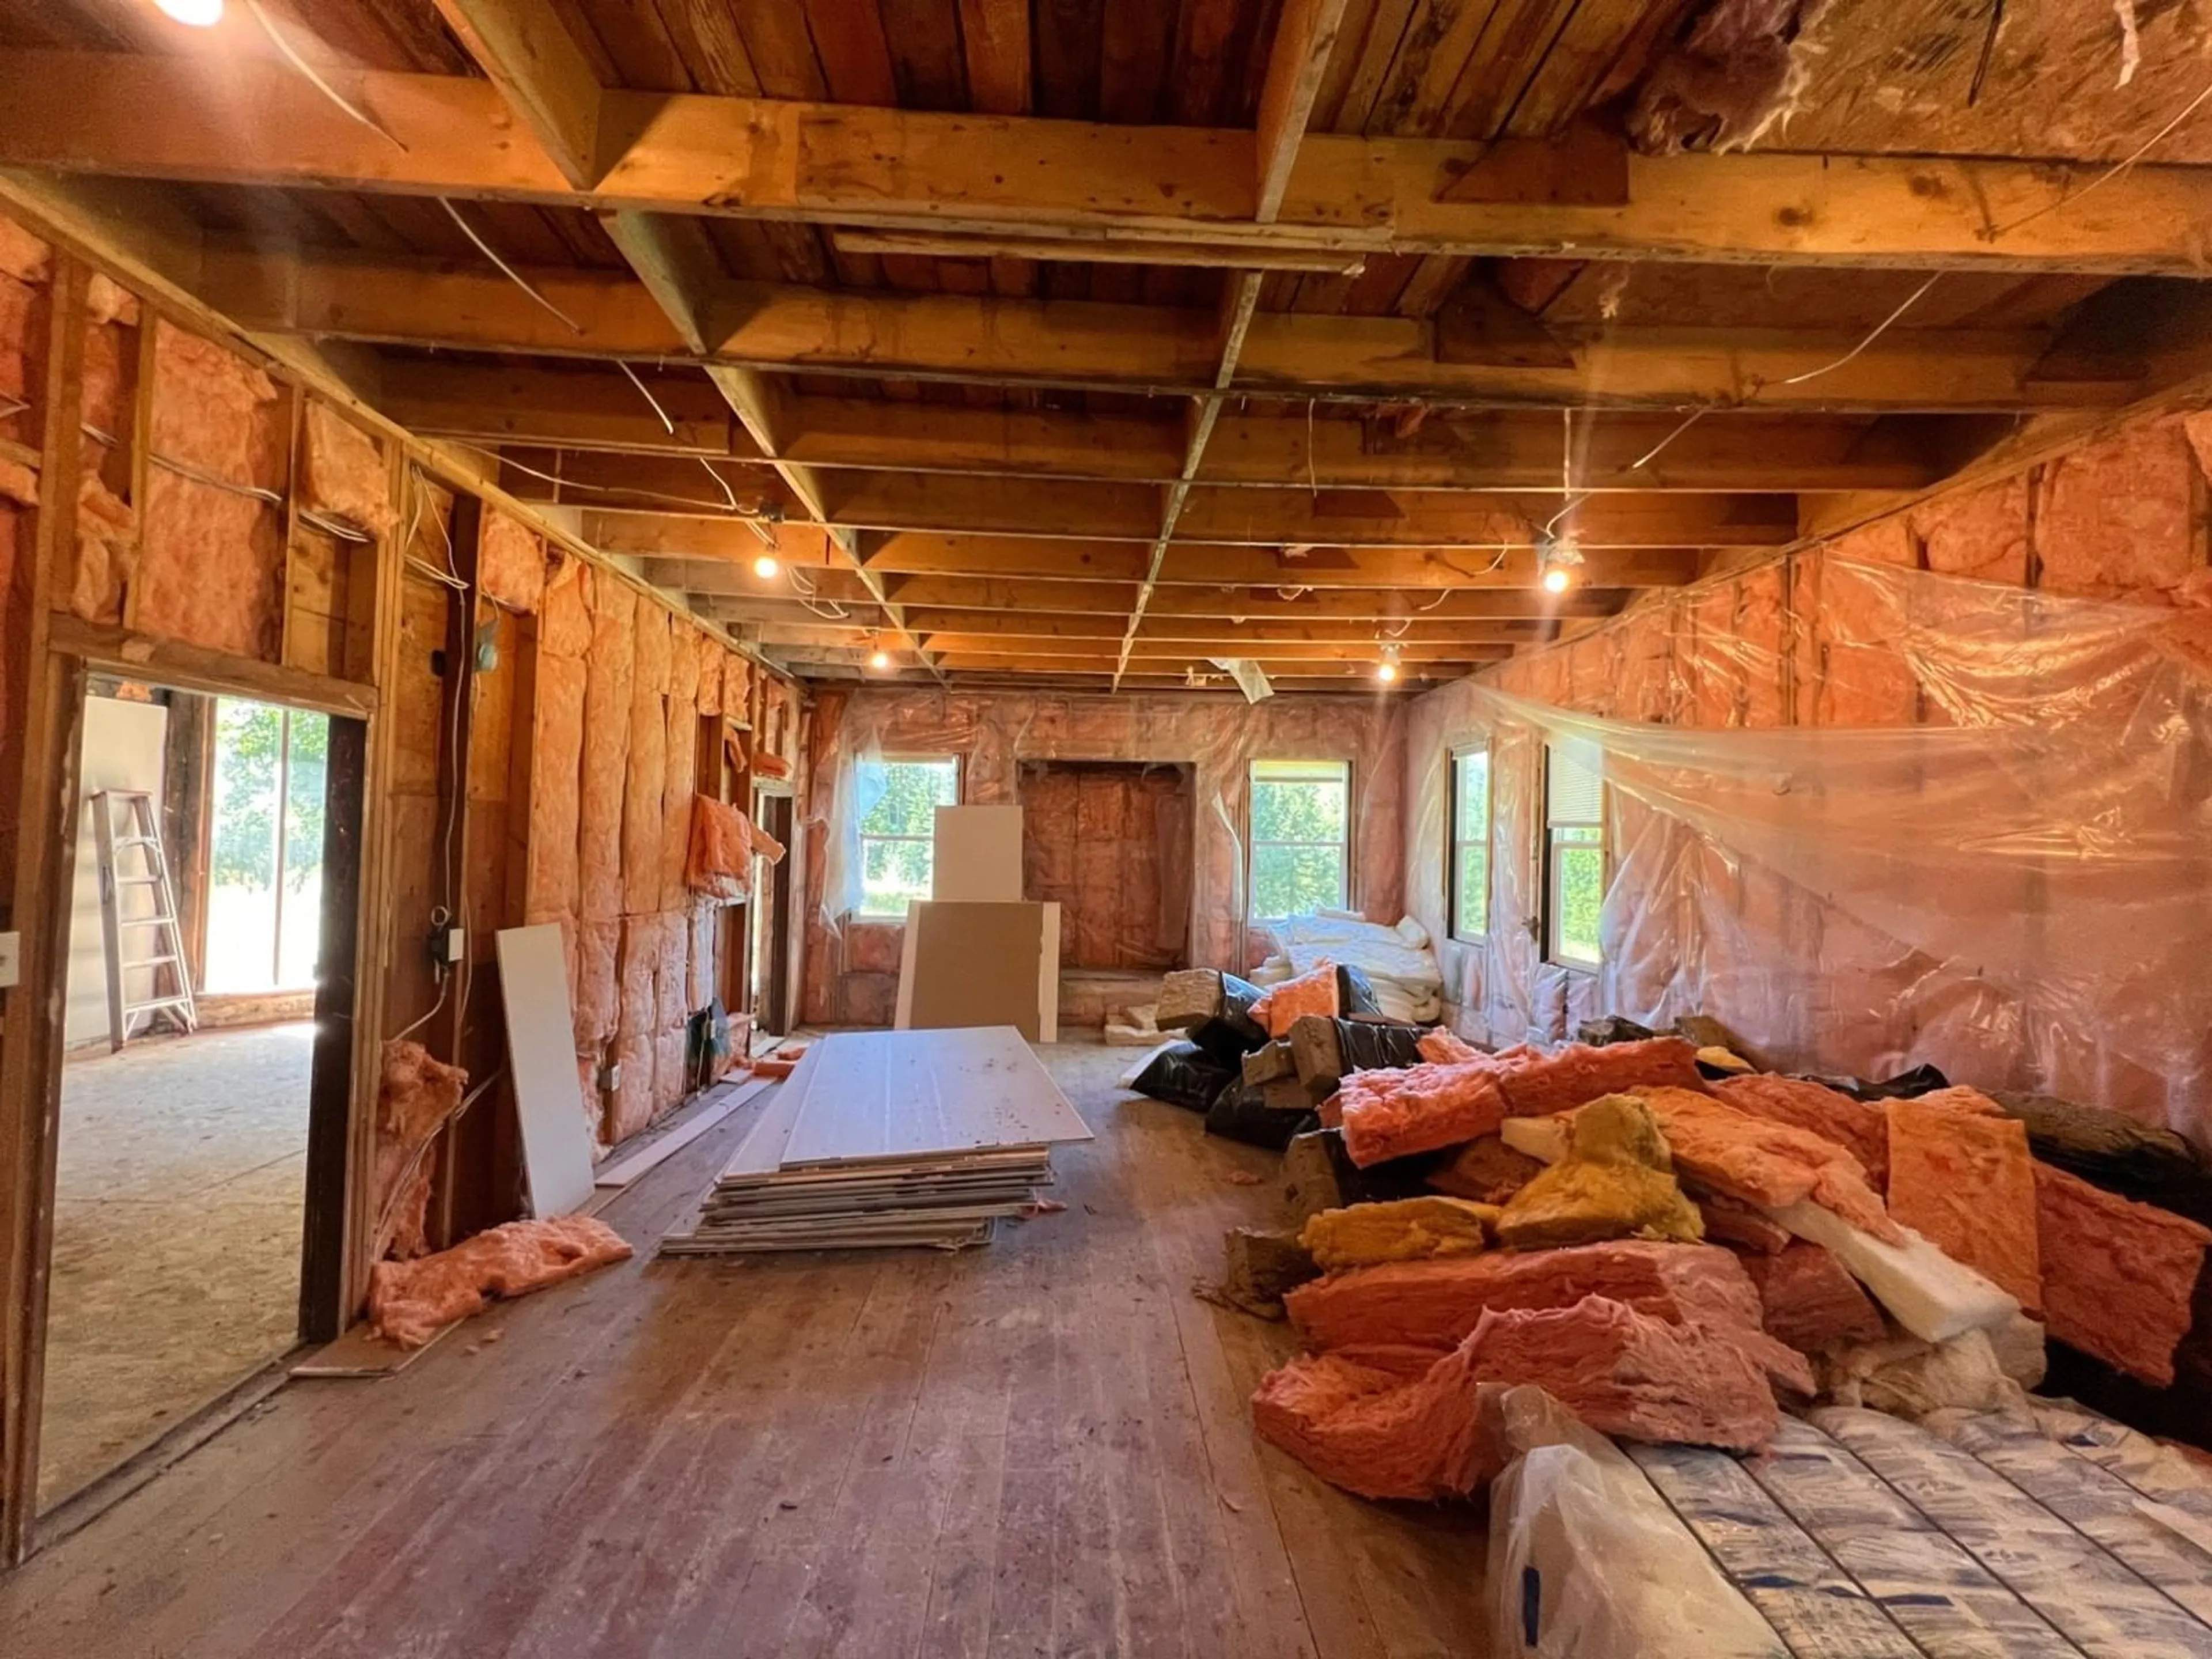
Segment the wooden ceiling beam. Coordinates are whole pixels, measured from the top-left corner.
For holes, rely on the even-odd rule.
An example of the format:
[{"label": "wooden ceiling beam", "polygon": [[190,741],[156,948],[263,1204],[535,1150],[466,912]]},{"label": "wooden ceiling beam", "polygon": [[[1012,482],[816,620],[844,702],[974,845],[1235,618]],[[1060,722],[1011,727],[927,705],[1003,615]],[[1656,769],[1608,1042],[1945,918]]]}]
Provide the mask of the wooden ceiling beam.
[{"label": "wooden ceiling beam", "polygon": [[[1146,662],[1164,659],[1178,665],[1217,655],[1255,661],[1269,669],[1276,663],[1362,663],[1370,667],[1383,659],[1383,642],[1374,640],[1334,641],[1276,641],[1235,636],[1200,642],[1138,639],[1123,657],[1118,641],[1099,641],[1045,636],[1030,639],[992,635],[933,635],[931,648],[949,660],[971,660],[987,658],[1038,658],[1089,662],[1125,662],[1132,670]],[[1504,659],[1512,654],[1515,642],[1465,641],[1444,643],[1418,643],[1401,646],[1398,654],[1404,662],[1464,664]]]},{"label": "wooden ceiling beam", "polygon": [[[1224,672],[1212,660],[1215,655],[1255,661],[1273,678],[1279,661],[1299,677],[1372,682],[1376,653],[1340,660],[1253,656],[1225,649],[1215,653],[1198,652],[1131,658],[1123,668],[1114,652],[1096,658],[1012,653],[948,653],[939,660],[948,672],[975,669],[1028,673],[1083,672],[1102,674],[1112,680],[1132,670],[1179,675],[1193,671],[1218,675]],[[1474,646],[1454,659],[1420,665],[1428,678],[1455,678],[1478,666],[1510,656],[1510,650]]]},{"label": "wooden ceiling beam", "polygon": [[840,228],[831,234],[836,249],[848,254],[977,260],[1007,258],[1070,264],[1127,264],[1173,268],[1224,269],[1328,276],[1349,279],[1364,274],[1368,256],[1355,251],[1276,249],[1249,245],[1194,242],[1164,244],[1006,234],[960,234],[923,231]]},{"label": "wooden ceiling beam", "polygon": [[[201,255],[203,299],[252,331],[531,356],[702,362],[702,366],[1198,396],[1213,395],[1222,367],[1222,318],[1201,310],[1097,302],[818,289],[729,282],[697,306],[712,329],[706,349],[696,350],[642,283],[599,271],[531,270],[523,274],[578,326],[571,328],[495,270],[445,262],[315,252],[291,255],[211,247]],[[1893,331],[1863,349],[1864,331],[1624,327],[1563,337],[1572,366],[1438,362],[1431,325],[1415,319],[1261,312],[1251,316],[1226,390],[1327,401],[1618,410],[1713,407],[1870,412],[1995,411],[2116,405],[2142,391],[2140,360],[2114,362],[2103,379],[2076,362],[2063,378],[2035,379],[2048,330]]]},{"label": "wooden ceiling beam", "polygon": [[[2026,161],[1775,154],[1614,157],[1618,177],[1593,191],[1589,152],[1572,144],[1313,136],[1296,147],[1273,224],[1262,209],[1283,165],[1279,119],[1261,134],[613,90],[600,93],[589,136],[566,109],[523,107],[601,176],[582,190],[537,144],[516,143],[514,115],[497,87],[469,78],[331,70],[330,79],[398,143],[349,118],[303,78],[274,61],[14,49],[0,58],[0,163],[140,177],[322,187],[947,231],[1211,241],[1474,256],[1549,255],[2197,275],[2212,203],[2212,171],[2142,164],[2106,179],[2093,200],[2071,201],[2103,167]],[[1290,112],[1296,89],[1263,100],[1263,116]]]},{"label": "wooden ceiling beam", "polygon": [[[477,442],[640,453],[700,454],[751,465],[767,460],[703,375],[649,376],[653,396],[677,427],[672,434],[623,374],[587,368],[522,367],[386,358],[380,365],[375,399],[386,414],[416,432]],[[1065,411],[972,409],[854,398],[799,396],[783,404],[782,459],[814,467],[1164,483],[1178,477],[1188,440],[1183,421]],[[1714,416],[1678,434],[1650,465],[1632,465],[1680,428],[1674,414],[1618,413],[1579,420],[1572,440],[1577,489],[1812,492],[1923,488],[1943,476],[1946,416],[1893,416],[1884,422],[1794,413]],[[1200,484],[1279,486],[1289,480],[1325,488],[1534,490],[1554,487],[1560,473],[1560,421],[1549,411],[1437,411],[1401,438],[1389,421],[1222,414],[1200,468]]]}]

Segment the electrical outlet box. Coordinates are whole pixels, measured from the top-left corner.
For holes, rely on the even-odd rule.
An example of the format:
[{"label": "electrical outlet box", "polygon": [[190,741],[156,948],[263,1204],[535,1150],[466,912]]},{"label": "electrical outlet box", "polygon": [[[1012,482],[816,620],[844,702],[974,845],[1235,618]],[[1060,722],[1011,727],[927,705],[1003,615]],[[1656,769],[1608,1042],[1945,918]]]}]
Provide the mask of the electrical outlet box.
[{"label": "electrical outlet box", "polygon": [[21,933],[15,931],[0,932],[0,988],[14,988],[21,982]]},{"label": "electrical outlet box", "polygon": [[599,1088],[605,1093],[612,1093],[619,1091],[621,1078],[621,1067],[619,1062],[613,1062],[602,1066],[599,1075]]},{"label": "electrical outlet box", "polygon": [[457,925],[447,929],[445,946],[445,960],[450,963],[459,963],[465,960],[466,952],[466,937],[465,929]]}]

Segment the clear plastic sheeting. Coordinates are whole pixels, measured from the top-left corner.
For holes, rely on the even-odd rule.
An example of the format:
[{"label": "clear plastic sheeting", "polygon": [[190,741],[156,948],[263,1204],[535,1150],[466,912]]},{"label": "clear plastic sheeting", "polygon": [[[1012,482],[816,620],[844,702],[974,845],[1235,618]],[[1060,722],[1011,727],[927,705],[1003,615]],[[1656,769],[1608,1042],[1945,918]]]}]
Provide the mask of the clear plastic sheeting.
[{"label": "clear plastic sheeting", "polygon": [[[2212,609],[2081,600],[1812,555],[1686,593],[1496,676],[1431,693],[1411,714],[1410,908],[1443,938],[1450,750],[1488,739],[1493,792],[1490,932],[1484,941],[1445,943],[1446,998],[1470,1029],[1501,1042],[1559,1039],[1583,1017],[1615,1012],[1658,1028],[1692,1012],[1718,1017],[1765,1065],[1883,1076],[1924,1060],[1981,1088],[2028,1088],[2164,1122],[2212,1146]],[[1605,782],[1609,876],[1601,916],[1603,966],[1590,974],[1547,965],[1539,943],[1540,786],[1547,745],[1598,770]]]},{"label": "clear plastic sheeting", "polygon": [[[864,761],[951,757],[961,762],[960,800],[969,805],[1018,804],[1024,761],[1139,762],[1189,768],[1193,823],[1159,882],[1163,893],[1188,893],[1188,909],[1172,921],[1186,964],[1241,970],[1267,954],[1266,935],[1247,927],[1247,824],[1251,763],[1256,760],[1339,760],[1351,763],[1350,906],[1373,920],[1394,923],[1402,912],[1401,799],[1405,781],[1403,703],[1390,697],[1300,696],[1249,705],[1240,695],[1176,693],[1112,696],[878,689],[820,691],[815,714],[812,780],[804,824],[818,851],[809,856],[805,1018],[842,1023],[886,1023],[898,957],[896,922],[859,920],[863,889],[856,793]],[[1161,919],[1144,902],[1127,908],[1122,945],[1133,954],[1150,950],[1160,937]],[[1085,841],[1082,823],[1025,827],[1071,841],[1079,859]]]}]

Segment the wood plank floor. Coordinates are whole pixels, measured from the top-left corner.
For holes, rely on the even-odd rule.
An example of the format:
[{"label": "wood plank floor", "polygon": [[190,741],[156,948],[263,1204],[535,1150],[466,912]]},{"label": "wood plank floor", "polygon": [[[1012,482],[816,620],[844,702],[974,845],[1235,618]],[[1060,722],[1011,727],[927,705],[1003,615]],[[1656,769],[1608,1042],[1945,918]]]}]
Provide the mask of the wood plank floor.
[{"label": "wood plank floor", "polygon": [[1192,1279],[1218,1272],[1221,1230],[1276,1214],[1273,1156],[1205,1138],[1195,1116],[1113,1090],[1129,1052],[1071,1043],[1041,1051],[1099,1139],[1056,1155],[1066,1212],[1011,1225],[991,1248],[956,1256],[908,1252],[733,1261],[651,1260],[651,1243],[681,1221],[768,1096],[628,1188],[603,1214],[641,1249],[633,1262],[489,1313],[392,1379],[294,1383],[149,1486],[0,1583],[0,1652],[26,1659],[144,1656],[1252,1656],[1254,1659],[1482,1655],[1480,1515],[1365,1504],[1323,1486],[1252,1436],[1245,1396],[1289,1346],[1285,1330],[1195,1300]]}]

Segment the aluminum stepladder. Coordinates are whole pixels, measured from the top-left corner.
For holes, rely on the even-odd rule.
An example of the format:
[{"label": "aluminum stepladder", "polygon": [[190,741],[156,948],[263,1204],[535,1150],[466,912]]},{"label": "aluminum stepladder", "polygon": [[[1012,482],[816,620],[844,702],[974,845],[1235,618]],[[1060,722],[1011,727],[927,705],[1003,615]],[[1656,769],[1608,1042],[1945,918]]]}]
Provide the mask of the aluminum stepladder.
[{"label": "aluminum stepladder", "polygon": [[[197,1010],[185,957],[173,888],[150,795],[143,791],[100,790],[93,795],[112,1051],[120,1051],[130,1039],[133,1023],[143,1014],[165,1019],[185,1034],[196,1029]],[[153,902],[150,915],[125,915],[124,894],[129,888],[147,888]],[[151,974],[151,994],[135,1001],[129,995],[129,975],[142,969]],[[127,955],[125,942],[150,936],[155,947],[153,954]],[[143,868],[133,872],[122,867],[124,855],[135,852]],[[125,823],[118,827],[116,814],[118,806],[127,814]],[[171,989],[163,989],[165,972]]]}]

